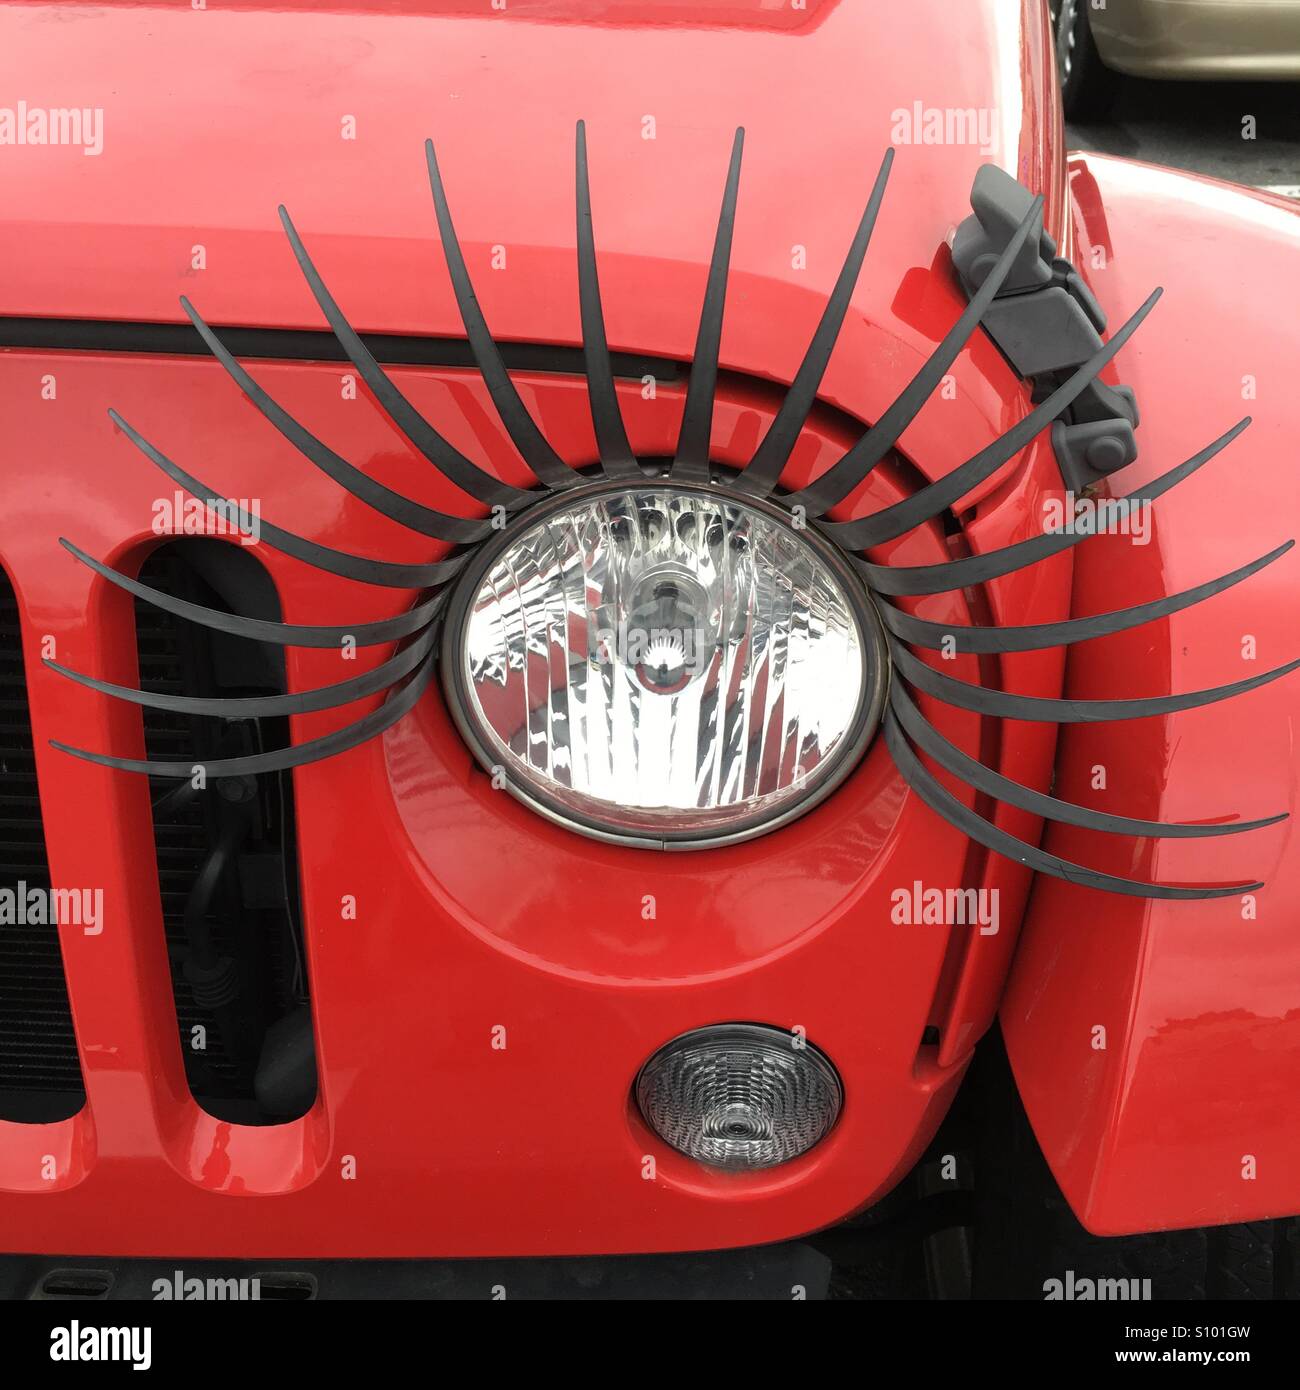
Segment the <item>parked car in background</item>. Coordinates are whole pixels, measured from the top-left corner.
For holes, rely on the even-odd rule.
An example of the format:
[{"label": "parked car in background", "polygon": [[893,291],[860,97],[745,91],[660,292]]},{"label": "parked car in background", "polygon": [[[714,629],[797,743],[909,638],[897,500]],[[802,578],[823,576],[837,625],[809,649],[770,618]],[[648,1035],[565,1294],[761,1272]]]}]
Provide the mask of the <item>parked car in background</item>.
[{"label": "parked car in background", "polygon": [[1068,118],[1086,119],[1103,113],[1114,96],[1123,75],[1167,79],[1252,80],[1286,81],[1300,79],[1300,0],[1050,0],[1064,108]]}]

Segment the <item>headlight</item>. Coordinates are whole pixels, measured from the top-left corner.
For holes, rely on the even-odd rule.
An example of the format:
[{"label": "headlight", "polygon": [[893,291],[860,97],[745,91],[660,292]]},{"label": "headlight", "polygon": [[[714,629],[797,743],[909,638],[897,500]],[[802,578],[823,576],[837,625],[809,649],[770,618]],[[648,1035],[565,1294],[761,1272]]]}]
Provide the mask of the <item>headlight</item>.
[{"label": "headlight", "polygon": [[794,528],[780,510],[706,486],[602,484],[556,498],[524,516],[475,559],[453,597],[444,646],[443,677],[461,730],[484,765],[503,771],[506,786],[538,810],[586,833],[655,846],[690,848],[759,834],[811,807],[851,770],[879,716],[887,669],[878,618],[841,558],[819,538]]},{"label": "headlight", "polygon": [[638,1105],[647,1123],[666,1143],[701,1162],[732,1169],[762,1169],[792,1160],[812,1147],[833,1127],[842,1105],[842,1087],[832,1064],[812,1045],[774,1027],[744,1024],[708,1026],[679,1036],[656,1053],[642,1069],[635,1087]]}]

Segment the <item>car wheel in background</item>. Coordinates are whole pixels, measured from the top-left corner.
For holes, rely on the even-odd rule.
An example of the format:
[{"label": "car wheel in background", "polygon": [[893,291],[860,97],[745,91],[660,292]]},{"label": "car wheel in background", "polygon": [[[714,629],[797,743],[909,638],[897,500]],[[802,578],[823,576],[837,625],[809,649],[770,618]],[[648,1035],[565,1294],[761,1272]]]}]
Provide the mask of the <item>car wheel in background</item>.
[{"label": "car wheel in background", "polygon": [[1120,80],[1120,75],[1102,64],[1090,26],[1089,0],[1049,0],[1058,72],[1065,115],[1072,120],[1085,120],[1103,115],[1114,99]]}]

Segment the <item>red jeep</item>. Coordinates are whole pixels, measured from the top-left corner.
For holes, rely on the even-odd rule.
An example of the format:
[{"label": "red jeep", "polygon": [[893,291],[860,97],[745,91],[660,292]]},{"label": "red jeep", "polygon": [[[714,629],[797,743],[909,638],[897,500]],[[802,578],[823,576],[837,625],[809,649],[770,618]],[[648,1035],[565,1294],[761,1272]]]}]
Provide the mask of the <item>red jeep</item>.
[{"label": "red jeep", "polygon": [[904,1293],[1079,1297],[1296,1295],[1300,1191],[1300,859],[1285,816],[1297,800],[1296,475],[1300,216],[1279,197],[1065,148],[1046,0],[628,0],[347,0],[81,6],[0,3],[0,1250],[0,1286],[15,1296],[203,1297],[238,1277],[267,1297]]}]

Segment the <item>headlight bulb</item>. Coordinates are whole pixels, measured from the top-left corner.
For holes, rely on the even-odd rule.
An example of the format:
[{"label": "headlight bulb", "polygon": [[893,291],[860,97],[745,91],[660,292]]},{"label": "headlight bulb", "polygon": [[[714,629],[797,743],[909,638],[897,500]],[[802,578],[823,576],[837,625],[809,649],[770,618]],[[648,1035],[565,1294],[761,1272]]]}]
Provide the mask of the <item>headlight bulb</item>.
[{"label": "headlight bulb", "polygon": [[667,565],[648,570],[632,586],[624,631],[628,662],[642,687],[654,694],[676,694],[703,672],[709,636],[708,597],[703,587],[683,565]]}]

